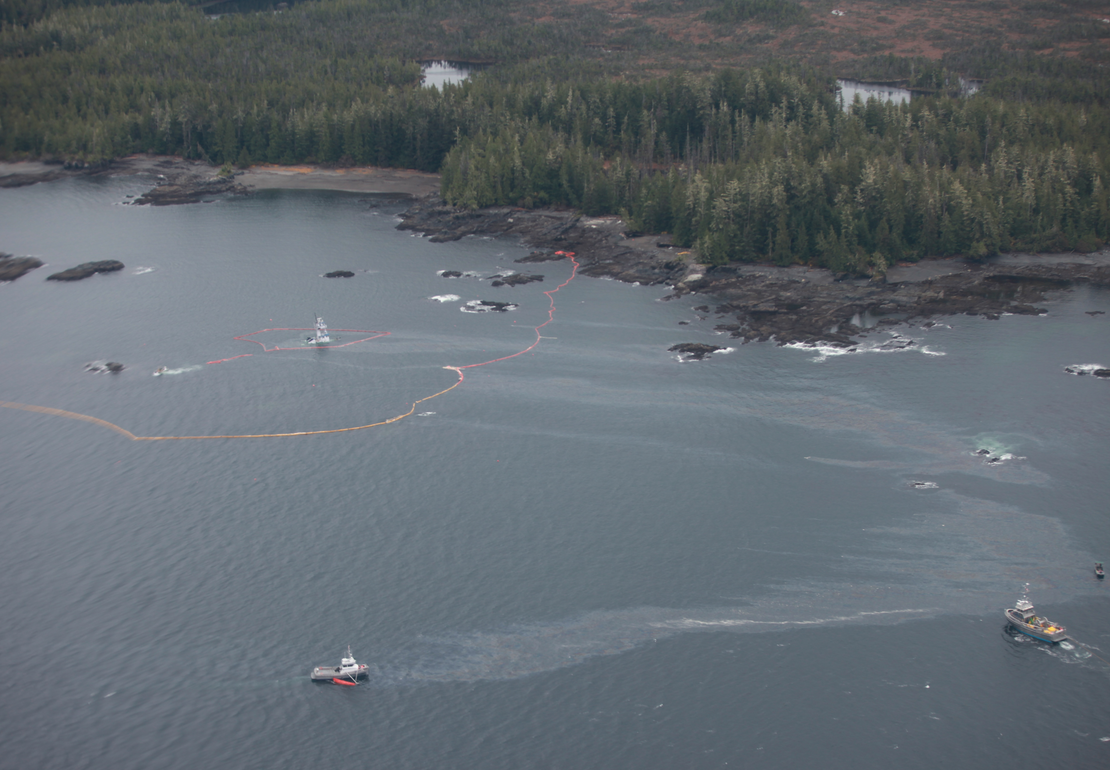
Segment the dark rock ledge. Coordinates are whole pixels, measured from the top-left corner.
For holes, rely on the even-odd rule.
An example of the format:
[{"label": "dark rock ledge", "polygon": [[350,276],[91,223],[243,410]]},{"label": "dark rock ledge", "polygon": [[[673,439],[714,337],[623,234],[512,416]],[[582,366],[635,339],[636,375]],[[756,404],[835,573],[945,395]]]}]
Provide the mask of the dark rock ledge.
[{"label": "dark rock ledge", "polygon": [[67,281],[81,280],[97,273],[117,271],[123,269],[124,263],[114,260],[105,260],[94,262],[84,263],[73,268],[50,275],[46,280]]},{"label": "dark rock ledge", "polygon": [[0,282],[14,281],[26,273],[43,265],[42,261],[33,257],[15,257],[10,254],[0,252]]},{"label": "dark rock ledge", "polygon": [[701,361],[713,353],[725,349],[720,346],[698,343],[681,343],[668,348],[668,352],[678,352],[683,361]]},{"label": "dark rock ledge", "polygon": [[494,276],[492,280],[491,286],[495,287],[506,286],[513,287],[519,285],[523,285],[534,282],[543,282],[543,275],[533,275],[515,274]]},{"label": "dark rock ledge", "polygon": [[171,183],[163,184],[152,189],[132,201],[132,205],[150,205],[159,206],[195,203],[212,199],[216,196],[229,194],[244,195],[249,193],[248,189],[234,182],[233,177],[204,177],[183,175]]},{"label": "dark rock ledge", "polygon": [[1081,283],[1110,288],[1110,250],[1088,255],[1006,255],[984,263],[969,263],[956,259],[932,260],[891,268],[885,277],[874,279],[837,276],[824,269],[745,264],[710,267],[694,264],[695,255],[657,247],[655,237],[625,238],[622,222],[614,218],[589,219],[568,211],[544,210],[525,211],[505,206],[476,211],[459,210],[427,197],[403,213],[400,228],[424,233],[437,242],[453,241],[468,235],[515,236],[540,252],[519,261],[534,262],[557,250],[575,252],[580,274],[648,285],[667,284],[674,287],[670,299],[693,293],[715,298],[717,316],[734,318],[716,328],[744,341],[802,342],[850,346],[861,330],[851,322],[858,315],[886,316],[879,322],[889,326],[916,319],[965,314],[997,319],[1003,314],[1041,314],[1047,296]]}]

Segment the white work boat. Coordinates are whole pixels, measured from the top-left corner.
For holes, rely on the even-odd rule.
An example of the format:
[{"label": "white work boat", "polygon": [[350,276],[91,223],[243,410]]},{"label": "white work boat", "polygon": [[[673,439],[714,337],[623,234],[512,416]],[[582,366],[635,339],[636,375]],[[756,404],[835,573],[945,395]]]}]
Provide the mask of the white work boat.
[{"label": "white work boat", "polygon": [[327,326],[321,317],[315,315],[315,332],[314,336],[306,338],[307,344],[314,344],[327,343],[331,341]]},{"label": "white work boat", "polygon": [[1026,594],[1016,603],[1014,608],[1005,609],[1005,616],[1012,626],[1020,632],[1036,639],[1050,643],[1056,643],[1067,639],[1066,628],[1045,618],[1037,616],[1033,605],[1028,599]]},{"label": "white work boat", "polygon": [[356,684],[359,679],[368,675],[368,665],[357,663],[353,657],[349,645],[346,655],[342,658],[340,666],[319,666],[312,668],[311,679],[315,681],[331,681],[337,684],[352,686]]}]

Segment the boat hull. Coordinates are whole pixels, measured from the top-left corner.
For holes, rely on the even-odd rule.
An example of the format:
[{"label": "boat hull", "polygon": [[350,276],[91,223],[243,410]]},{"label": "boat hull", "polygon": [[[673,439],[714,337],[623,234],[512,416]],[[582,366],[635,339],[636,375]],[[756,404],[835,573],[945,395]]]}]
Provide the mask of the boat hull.
[{"label": "boat hull", "polygon": [[313,669],[310,676],[312,680],[319,681],[330,681],[335,678],[348,679],[360,679],[368,676],[368,668],[366,664],[360,664],[358,669],[353,671],[341,671],[339,666],[320,666]]},{"label": "boat hull", "polygon": [[1045,628],[1038,625],[1033,625],[1023,621],[1020,614],[1016,610],[1006,609],[1005,614],[1007,619],[1014,628],[1023,634],[1048,643],[1057,643],[1067,639],[1066,629],[1054,625],[1055,630],[1050,632]]}]

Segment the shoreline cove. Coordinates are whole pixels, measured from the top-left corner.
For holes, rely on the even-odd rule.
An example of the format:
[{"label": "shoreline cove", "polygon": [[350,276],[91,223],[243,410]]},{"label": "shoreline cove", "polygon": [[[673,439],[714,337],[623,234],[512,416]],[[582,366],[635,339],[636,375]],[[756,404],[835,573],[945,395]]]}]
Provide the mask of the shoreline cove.
[{"label": "shoreline cove", "polygon": [[996,319],[1005,314],[1041,315],[1051,292],[1065,291],[1078,284],[1110,288],[1110,248],[1087,254],[1005,254],[981,262],[928,258],[915,263],[895,265],[879,278],[839,276],[826,269],[749,263],[710,266],[697,263],[693,252],[673,246],[661,235],[627,236],[623,222],[615,216],[589,217],[565,210],[495,207],[473,211],[452,208],[438,197],[440,175],[412,170],[369,167],[332,169],[309,166],[256,166],[224,176],[211,164],[172,157],[134,155],[95,167],[78,167],[40,161],[0,162],[0,189],[81,176],[153,176],[158,184],[131,205],[173,205],[201,202],[225,195],[247,195],[259,190],[326,190],[414,198],[398,226],[442,243],[470,236],[513,236],[540,252],[566,250],[578,253],[582,275],[644,285],[667,285],[673,290],[665,299],[702,294],[708,302],[696,308],[705,318],[714,313],[721,322],[714,330],[739,340],[851,347],[872,328],[895,327],[906,322],[964,314]]}]

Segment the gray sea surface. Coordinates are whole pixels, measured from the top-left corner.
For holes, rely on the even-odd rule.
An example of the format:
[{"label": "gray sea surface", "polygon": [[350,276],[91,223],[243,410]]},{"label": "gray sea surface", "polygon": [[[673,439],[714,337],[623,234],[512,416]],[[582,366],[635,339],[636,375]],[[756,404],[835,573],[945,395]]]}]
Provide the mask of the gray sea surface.
[{"label": "gray sea surface", "polygon": [[[1110,561],[1107,513],[1110,382],[1064,372],[1066,366],[1110,363],[1110,296],[1083,288],[1053,297],[1045,317],[957,318],[869,333],[854,352],[753,344],[684,364],[666,350],[680,341],[725,344],[704,296],[662,301],[668,290],[574,276],[571,262],[514,265],[529,250],[514,241],[472,239],[441,245],[395,229],[400,204],[322,192],[273,192],[165,209],[124,205],[149,179],[71,180],[0,191],[0,250],[40,256],[48,265],[0,287],[0,459],[0,723],[0,768],[708,768],[712,767],[987,768],[1030,766],[1106,767],[1110,760],[1110,587],[1093,579],[1094,560]],[[1074,642],[1053,647],[1013,634],[1002,617],[1026,586],[1041,613],[1067,625]],[[348,644],[372,675],[356,688],[310,682],[311,666],[336,663]],[[74,283],[45,282],[47,274],[98,259],[119,259],[127,268]],[[490,276],[522,268],[544,281],[494,289]],[[316,313],[334,330],[330,347],[303,343]],[[361,430],[286,437],[159,439],[335,430],[371,425]],[[475,299],[515,303],[510,312],[462,313]],[[123,362],[120,374],[88,373],[88,362]]]}]

